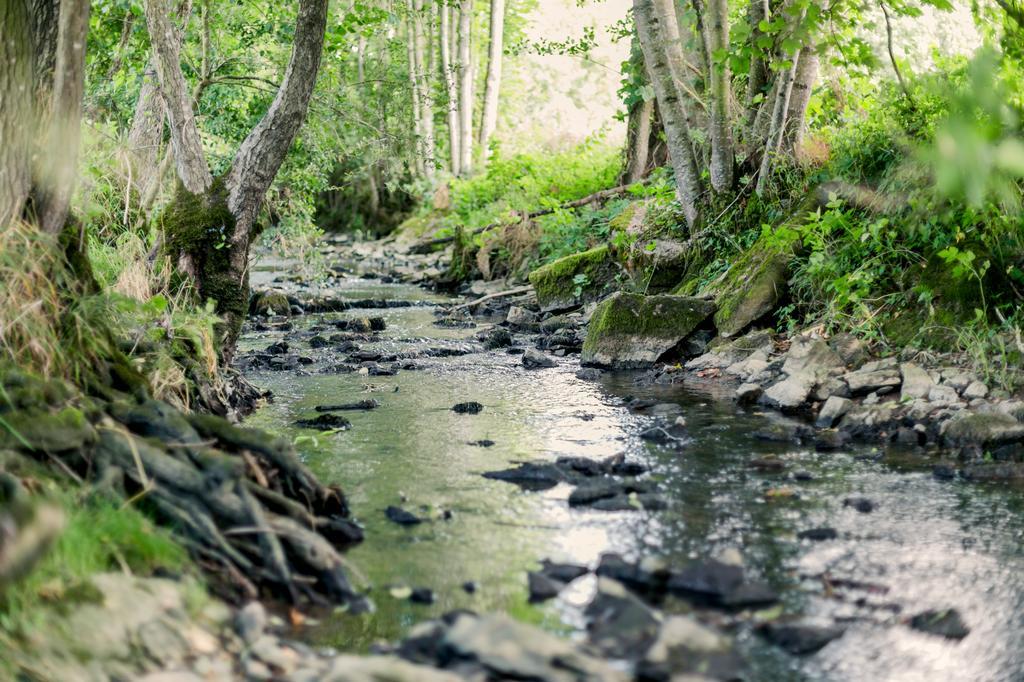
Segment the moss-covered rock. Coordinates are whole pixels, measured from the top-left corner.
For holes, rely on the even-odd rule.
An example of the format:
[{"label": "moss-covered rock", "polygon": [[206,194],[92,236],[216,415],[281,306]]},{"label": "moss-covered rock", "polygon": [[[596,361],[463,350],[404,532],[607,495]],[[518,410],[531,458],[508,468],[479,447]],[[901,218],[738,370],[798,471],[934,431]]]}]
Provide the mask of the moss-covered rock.
[{"label": "moss-covered rock", "polygon": [[539,268],[530,273],[529,280],[536,292],[538,302],[543,312],[569,309],[587,302],[597,300],[608,291],[615,279],[618,269],[610,249],[606,244],[589,250],[562,258]]},{"label": "moss-covered rock", "polygon": [[601,303],[592,316],[582,354],[583,365],[627,369],[651,367],[660,357],[688,336],[715,312],[715,305],[706,299],[666,295],[645,296],[618,292]]},{"label": "moss-covered rock", "polygon": [[786,292],[790,264],[800,243],[800,237],[794,233],[791,237],[783,237],[778,233],[765,233],[734,262],[724,277],[709,286],[704,292],[714,296],[718,309],[713,320],[721,336],[730,337],[742,332],[751,324],[772,312],[783,298]]},{"label": "moss-covered rock", "polygon": [[62,452],[80,449],[96,441],[96,431],[80,410],[72,407],[66,407],[56,412],[50,412],[34,409],[11,412],[3,415],[3,422],[0,426],[0,448],[11,448],[50,452]]},{"label": "moss-covered rock", "polygon": [[275,315],[290,315],[290,304],[285,294],[277,291],[265,291],[253,294],[250,305],[250,314],[267,317]]}]

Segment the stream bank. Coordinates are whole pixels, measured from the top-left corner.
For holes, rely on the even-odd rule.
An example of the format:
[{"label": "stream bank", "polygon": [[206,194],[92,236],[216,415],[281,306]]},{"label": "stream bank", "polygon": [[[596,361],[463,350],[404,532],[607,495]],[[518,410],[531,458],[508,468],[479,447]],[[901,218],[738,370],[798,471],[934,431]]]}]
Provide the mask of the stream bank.
[{"label": "stream bank", "polygon": [[[250,421],[300,439],[310,467],[323,479],[342,483],[368,538],[346,556],[362,575],[378,611],[361,617],[320,613],[301,636],[309,642],[364,652],[418,633],[412,624],[458,610],[505,614],[599,648],[600,622],[587,607],[609,591],[612,574],[629,585],[662,628],[629,649],[633,674],[646,675],[642,661],[672,616],[688,616],[731,641],[742,672],[721,670],[720,679],[1010,679],[1021,666],[1016,618],[1024,591],[1019,576],[1020,503],[1014,490],[948,480],[955,454],[943,448],[944,469],[922,444],[946,445],[940,426],[912,440],[885,425],[861,432],[863,443],[813,428],[804,416],[813,385],[788,417],[755,402],[736,402],[738,383],[727,370],[762,350],[773,374],[767,388],[811,367],[801,343],[771,338],[734,359],[720,346],[692,349],[706,366],[672,364],[644,372],[581,370],[575,356],[584,343],[586,315],[539,315],[530,297],[488,299],[471,315],[449,309],[453,301],[407,283],[440,275],[441,256],[404,257],[380,243],[328,246],[336,276],[318,290],[288,274],[288,263],[265,262],[253,276],[256,287],[281,289],[297,317],[266,317],[245,334],[239,359],[251,380],[276,394]],[[741,582],[778,595],[727,605],[728,591],[719,583],[713,599],[686,586],[689,574],[734,575],[736,564],[744,565]],[[859,406],[903,410],[899,364],[872,369],[889,373],[886,384],[854,397]],[[546,574],[542,559],[582,567],[580,577],[566,582]],[[295,423],[333,413],[328,431],[313,431]],[[958,390],[956,404],[935,405],[950,416],[969,406]],[[378,406],[367,410],[315,410],[369,401]],[[452,659],[420,652],[418,660],[450,666]],[[437,644],[455,621],[449,621],[425,639]],[[629,476],[603,475],[618,463]],[[398,510],[420,521],[400,525]],[[478,284],[470,297],[496,292]],[[478,403],[482,409],[451,410],[463,403]],[[942,370],[929,381],[946,386]]]}]

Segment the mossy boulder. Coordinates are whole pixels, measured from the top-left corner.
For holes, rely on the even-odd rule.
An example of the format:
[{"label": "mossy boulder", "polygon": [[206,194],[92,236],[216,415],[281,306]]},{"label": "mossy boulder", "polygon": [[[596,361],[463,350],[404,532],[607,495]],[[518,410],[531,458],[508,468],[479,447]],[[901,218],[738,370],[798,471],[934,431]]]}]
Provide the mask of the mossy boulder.
[{"label": "mossy boulder", "polygon": [[713,295],[718,307],[714,321],[720,335],[726,338],[737,335],[753,323],[771,313],[785,296],[791,261],[800,244],[800,237],[795,233],[788,237],[776,232],[763,234],[754,244],[735,261],[725,275],[706,289],[704,293]]},{"label": "mossy boulder", "polygon": [[284,293],[276,291],[266,291],[255,293],[252,297],[250,308],[250,314],[266,317],[277,315],[282,315],[289,316],[291,311],[289,300]]},{"label": "mossy boulder", "polygon": [[561,258],[530,273],[529,280],[535,290],[542,312],[566,310],[598,299],[607,292],[614,282],[618,269],[613,255],[607,244],[586,251]]},{"label": "mossy boulder", "polygon": [[712,301],[698,298],[666,295],[647,296],[618,292],[602,302],[593,313],[582,353],[582,365],[621,369],[638,369],[652,366],[659,358],[686,338],[716,311]]},{"label": "mossy boulder", "polygon": [[0,448],[10,448],[49,452],[64,452],[80,449],[95,442],[97,438],[95,429],[80,410],[72,407],[67,407],[55,412],[32,409],[7,413],[3,415],[3,424],[0,428]]}]

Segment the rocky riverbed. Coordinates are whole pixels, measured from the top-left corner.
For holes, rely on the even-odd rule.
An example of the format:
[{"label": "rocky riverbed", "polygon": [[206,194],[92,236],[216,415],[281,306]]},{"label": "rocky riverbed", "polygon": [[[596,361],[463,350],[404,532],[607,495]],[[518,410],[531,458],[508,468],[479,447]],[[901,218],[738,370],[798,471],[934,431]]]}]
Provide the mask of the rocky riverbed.
[{"label": "rocky riverbed", "polygon": [[441,256],[404,257],[390,244],[340,244],[326,249],[335,277],[314,288],[289,272],[287,263],[266,262],[253,278],[262,291],[238,361],[252,379],[276,395],[251,421],[295,437],[315,473],[344,486],[367,539],[346,555],[377,611],[365,615],[319,612],[289,634],[310,646],[381,653],[464,677],[552,679],[663,679],[688,672],[716,680],[1011,679],[1022,664],[1016,615],[1024,595],[1018,550],[1024,523],[1016,490],[964,482],[1016,469],[1017,404],[946,357],[878,358],[850,337],[774,337],[761,331],[721,342],[701,323],[643,369],[618,372],[614,357],[599,358],[602,368],[580,367],[594,306],[564,313],[541,313],[529,292],[486,298],[512,286],[477,283],[460,301],[413,286],[440,275]]}]

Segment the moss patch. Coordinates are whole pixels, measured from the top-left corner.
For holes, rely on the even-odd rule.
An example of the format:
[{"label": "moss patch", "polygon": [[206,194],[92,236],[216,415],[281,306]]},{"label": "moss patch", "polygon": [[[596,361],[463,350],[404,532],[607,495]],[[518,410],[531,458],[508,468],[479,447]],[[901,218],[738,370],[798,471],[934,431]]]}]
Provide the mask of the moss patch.
[{"label": "moss patch", "polygon": [[617,271],[610,247],[603,245],[593,249],[561,258],[530,273],[529,280],[536,292],[542,311],[564,310],[601,297],[610,287]]},{"label": "moss patch", "polygon": [[744,330],[749,325],[773,311],[785,294],[791,261],[800,243],[800,237],[794,233],[791,238],[781,238],[775,233],[765,233],[734,262],[724,277],[707,288],[705,292],[713,295],[719,308],[714,318],[719,333],[726,337],[733,336]]},{"label": "moss patch", "polygon": [[714,303],[704,299],[666,295],[646,296],[618,292],[601,303],[592,316],[582,354],[582,364],[627,369],[651,366],[659,357],[674,347],[702,324],[715,310]]}]

